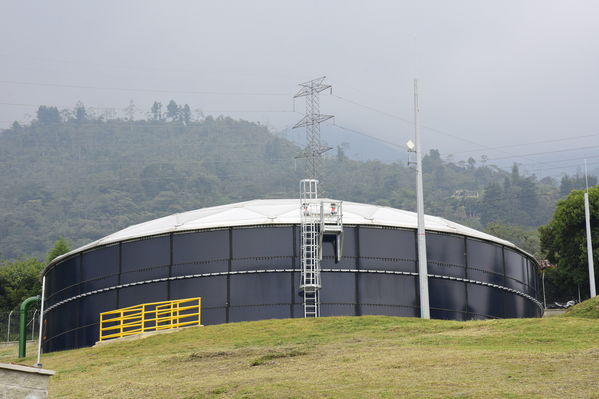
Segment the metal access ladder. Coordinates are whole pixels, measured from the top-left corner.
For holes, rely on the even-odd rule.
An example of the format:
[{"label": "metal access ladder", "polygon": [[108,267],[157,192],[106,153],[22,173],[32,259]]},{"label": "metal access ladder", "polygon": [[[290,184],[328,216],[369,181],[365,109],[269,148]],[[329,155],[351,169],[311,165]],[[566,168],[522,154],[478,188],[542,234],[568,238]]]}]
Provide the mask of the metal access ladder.
[{"label": "metal access ladder", "polygon": [[301,275],[300,288],[303,292],[304,317],[320,317],[320,297],[319,293],[321,288],[320,273],[320,263],[322,259],[322,247],[324,236],[331,234],[336,235],[337,249],[337,260],[341,259],[343,242],[342,207],[341,201],[323,200],[318,200],[318,180],[312,179],[300,180],[301,243]]}]

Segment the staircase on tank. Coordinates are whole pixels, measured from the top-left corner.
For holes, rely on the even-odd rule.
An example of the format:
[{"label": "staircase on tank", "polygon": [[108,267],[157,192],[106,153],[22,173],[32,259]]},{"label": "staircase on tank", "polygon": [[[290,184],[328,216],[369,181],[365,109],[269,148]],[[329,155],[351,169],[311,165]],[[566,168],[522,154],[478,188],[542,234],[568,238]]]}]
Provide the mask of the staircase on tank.
[{"label": "staircase on tank", "polygon": [[320,317],[320,291],[321,287],[320,272],[320,263],[322,259],[322,248],[324,237],[328,235],[335,235],[336,247],[336,261],[340,260],[342,255],[343,237],[342,210],[342,202],[334,200],[319,200],[318,195],[318,181],[314,179],[305,179],[300,182],[301,241],[301,277],[300,288],[303,292],[304,317]]}]

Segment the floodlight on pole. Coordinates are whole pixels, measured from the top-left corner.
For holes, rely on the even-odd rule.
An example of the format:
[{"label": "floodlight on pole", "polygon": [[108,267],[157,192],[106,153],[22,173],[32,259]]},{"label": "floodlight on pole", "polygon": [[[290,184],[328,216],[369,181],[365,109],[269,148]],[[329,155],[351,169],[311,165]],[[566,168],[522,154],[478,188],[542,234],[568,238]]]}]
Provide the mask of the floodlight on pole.
[{"label": "floodlight on pole", "polygon": [[414,108],[415,144],[410,141],[407,143],[408,149],[415,147],[416,159],[417,191],[417,214],[418,224],[417,228],[418,256],[419,288],[421,318],[426,319],[430,319],[430,308],[429,301],[428,278],[425,228],[424,215],[423,187],[422,164],[422,150],[420,138],[419,125],[418,84],[416,78],[414,81]]}]

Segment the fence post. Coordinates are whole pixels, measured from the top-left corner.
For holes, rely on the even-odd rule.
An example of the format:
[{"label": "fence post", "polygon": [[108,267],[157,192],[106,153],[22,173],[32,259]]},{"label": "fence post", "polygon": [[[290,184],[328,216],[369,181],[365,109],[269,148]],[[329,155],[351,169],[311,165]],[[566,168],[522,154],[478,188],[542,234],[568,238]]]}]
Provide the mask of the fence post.
[{"label": "fence post", "polygon": [[145,332],[145,318],[146,306],[147,305],[143,304],[141,310],[141,331],[142,333]]},{"label": "fence post", "polygon": [[15,310],[11,310],[9,313],[8,318],[8,328],[7,339],[7,343],[10,342],[10,333],[11,321],[11,317],[14,311]]},{"label": "fence post", "polygon": [[170,328],[173,328],[174,320],[174,312],[173,310],[174,302],[171,302],[170,305],[170,310],[169,314],[170,320]]},{"label": "fence post", "polygon": [[35,326],[35,318],[38,311],[38,309],[35,309],[31,322],[32,324],[32,341],[34,340]]}]

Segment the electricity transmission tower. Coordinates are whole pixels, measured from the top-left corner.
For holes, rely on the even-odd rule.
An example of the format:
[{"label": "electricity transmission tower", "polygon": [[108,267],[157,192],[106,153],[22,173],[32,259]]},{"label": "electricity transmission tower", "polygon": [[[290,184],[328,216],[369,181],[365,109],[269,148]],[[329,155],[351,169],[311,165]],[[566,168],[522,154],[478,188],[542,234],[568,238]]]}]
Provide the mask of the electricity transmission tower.
[{"label": "electricity transmission tower", "polygon": [[331,148],[322,145],[320,139],[320,123],[333,117],[320,114],[319,93],[332,87],[323,83],[325,76],[299,85],[302,87],[294,97],[306,97],[306,114],[293,128],[306,127],[307,145],[300,157],[308,159],[308,179],[300,180],[301,249],[301,263],[302,267],[300,288],[303,292],[304,317],[320,317],[320,291],[321,287],[320,272],[320,263],[322,259],[322,249],[324,236],[334,236],[337,245],[336,256],[338,262],[341,257],[343,238],[342,209],[342,202],[333,200],[322,201],[318,197],[318,178],[320,174],[322,165],[322,154]]},{"label": "electricity transmission tower", "polygon": [[306,127],[307,146],[299,157],[308,159],[308,178],[318,180],[322,164],[322,154],[332,148],[323,146],[320,139],[320,123],[334,117],[331,115],[320,115],[319,93],[323,91],[331,88],[331,86],[324,83],[325,76],[300,84],[301,88],[293,98],[306,97],[306,105],[305,116],[292,128]]}]

